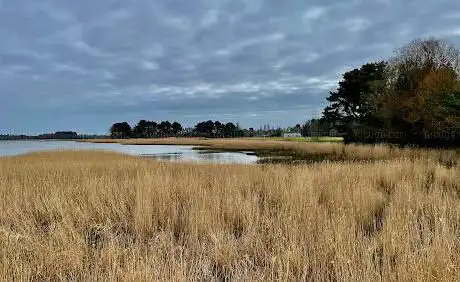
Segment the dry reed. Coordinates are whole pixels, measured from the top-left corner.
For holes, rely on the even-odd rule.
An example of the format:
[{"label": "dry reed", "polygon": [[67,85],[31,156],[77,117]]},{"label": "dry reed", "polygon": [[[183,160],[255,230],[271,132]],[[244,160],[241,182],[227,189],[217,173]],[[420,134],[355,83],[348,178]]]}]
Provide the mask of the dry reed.
[{"label": "dry reed", "polygon": [[282,141],[270,139],[246,138],[211,139],[201,138],[158,138],[156,139],[96,139],[82,140],[82,142],[101,143],[118,143],[128,145],[192,145],[201,146],[202,149],[236,151],[254,151],[261,156],[287,156],[293,159],[311,161],[315,162],[327,160],[332,161],[366,161],[391,160],[403,158],[415,160],[429,159],[450,166],[455,166],[460,158],[460,150],[441,150],[418,148],[402,148],[395,146],[389,146],[384,144],[368,145],[346,145],[342,143],[332,142],[322,142]]},{"label": "dry reed", "polygon": [[71,152],[37,153],[24,156],[0,158],[0,280],[215,280],[258,280],[409,281],[460,281],[460,167],[456,164],[447,166],[439,163],[439,153],[427,152],[423,157],[413,158],[407,156],[389,161],[353,163],[322,163],[298,166],[264,165],[205,165],[162,162],[103,152]]}]

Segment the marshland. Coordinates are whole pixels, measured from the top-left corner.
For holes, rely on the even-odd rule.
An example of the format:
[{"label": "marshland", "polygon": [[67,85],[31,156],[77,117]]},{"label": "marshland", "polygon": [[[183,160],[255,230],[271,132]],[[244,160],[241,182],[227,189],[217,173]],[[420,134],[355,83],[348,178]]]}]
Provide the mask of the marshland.
[{"label": "marshland", "polygon": [[[284,147],[306,154],[340,154],[341,160],[294,165],[267,164],[257,165],[230,165],[175,163],[141,158],[117,153],[90,151],[37,152],[26,155],[0,158],[0,239],[1,251],[0,276],[4,279],[15,278],[23,280],[268,280],[337,280],[341,281],[410,280],[434,280],[455,281],[460,279],[460,177],[459,154],[455,151],[423,149],[392,149],[382,146],[364,146],[336,144],[287,143]],[[230,141],[235,148],[248,140]],[[252,141],[265,148],[267,141]]]},{"label": "marshland", "polygon": [[[2,47],[0,51],[0,141],[0,281],[460,281],[460,49],[445,38],[459,42],[458,14],[440,12],[460,10],[456,1],[444,1],[443,5],[419,1],[320,1],[313,5],[304,1],[84,1],[0,1]],[[425,35],[428,31],[442,38],[415,39],[389,55],[389,50],[405,36]],[[412,19],[398,23],[406,16],[400,11],[411,11]],[[429,30],[417,31],[429,18]]]}]

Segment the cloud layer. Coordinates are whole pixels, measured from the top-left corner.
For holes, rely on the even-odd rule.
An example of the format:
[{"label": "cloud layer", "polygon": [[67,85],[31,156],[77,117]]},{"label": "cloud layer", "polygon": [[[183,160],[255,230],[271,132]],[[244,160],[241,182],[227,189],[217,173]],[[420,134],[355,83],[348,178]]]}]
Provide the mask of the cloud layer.
[{"label": "cloud layer", "polygon": [[340,1],[216,0],[187,1],[179,0],[100,0],[96,1],[50,0],[0,0],[0,98],[0,133],[35,132],[74,129],[83,132],[104,132],[112,122],[126,120],[133,122],[140,118],[177,120],[191,126],[195,121],[209,118],[239,122],[245,126],[257,126],[267,123],[278,125],[295,124],[311,116],[319,115],[329,91],[334,88],[342,72],[371,60],[380,60],[389,56],[394,49],[417,37],[434,36],[447,39],[458,46],[460,39],[460,6],[460,1],[423,1],[369,0]]}]

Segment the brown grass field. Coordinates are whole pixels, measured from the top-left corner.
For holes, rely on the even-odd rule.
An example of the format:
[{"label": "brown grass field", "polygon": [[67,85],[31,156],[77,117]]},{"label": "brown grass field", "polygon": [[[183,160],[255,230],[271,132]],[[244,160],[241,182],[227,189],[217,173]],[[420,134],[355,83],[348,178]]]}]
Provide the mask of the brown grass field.
[{"label": "brown grass field", "polygon": [[23,156],[0,158],[0,279],[5,281],[24,280],[125,280],[129,281],[172,280],[176,281],[271,280],[298,281],[460,281],[460,169],[458,153],[450,151],[408,150],[336,145],[326,144],[309,148],[293,144],[299,151],[340,152],[355,162],[323,162],[305,165],[222,165],[170,163],[106,152],[80,151],[35,153]]}]

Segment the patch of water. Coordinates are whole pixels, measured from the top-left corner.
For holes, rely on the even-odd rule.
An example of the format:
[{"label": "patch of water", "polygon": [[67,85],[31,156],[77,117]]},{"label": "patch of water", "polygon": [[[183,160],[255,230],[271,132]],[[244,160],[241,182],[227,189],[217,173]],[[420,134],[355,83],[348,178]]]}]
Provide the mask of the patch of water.
[{"label": "patch of water", "polygon": [[193,150],[194,146],[170,145],[124,145],[112,143],[88,143],[69,141],[41,141],[36,140],[32,141],[0,141],[0,156],[10,156],[26,154],[32,152],[62,150],[102,150],[118,152],[132,155],[155,158],[163,160],[183,162],[211,163],[230,164],[247,164],[256,163],[260,159],[251,152],[225,152],[201,151]]}]

